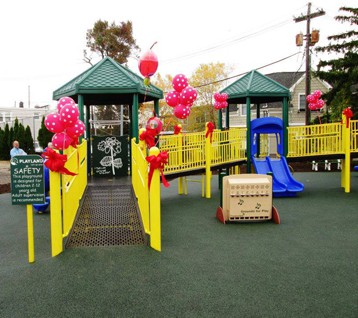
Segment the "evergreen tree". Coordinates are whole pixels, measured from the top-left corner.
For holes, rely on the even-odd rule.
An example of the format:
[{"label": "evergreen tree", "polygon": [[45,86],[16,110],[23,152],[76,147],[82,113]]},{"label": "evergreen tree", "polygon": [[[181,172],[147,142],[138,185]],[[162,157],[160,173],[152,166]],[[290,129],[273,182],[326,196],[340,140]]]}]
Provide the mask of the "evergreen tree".
[{"label": "evergreen tree", "polygon": [[13,135],[13,140],[16,140],[20,141],[19,138],[19,122],[17,117],[16,116],[15,121],[13,127],[14,130]]},{"label": "evergreen tree", "polygon": [[52,136],[55,135],[47,129],[44,123],[45,119],[45,117],[42,118],[41,126],[38,132],[38,136],[37,141],[38,139],[40,145],[44,150],[47,146],[49,141],[50,142],[52,140]]},{"label": "evergreen tree", "polygon": [[[25,128],[21,122],[18,126],[17,135],[18,136],[14,138],[14,140],[18,140],[20,144],[21,149],[22,147],[22,146],[26,138]],[[14,129],[14,136],[15,134],[15,127]]]},{"label": "evergreen tree", "polygon": [[11,150],[13,142],[15,140],[14,137],[14,128],[12,127],[11,126],[10,130],[8,142],[8,144]]},{"label": "evergreen tree", "polygon": [[3,146],[4,134],[5,134],[4,130],[0,127],[0,158],[1,160],[5,159],[4,156],[4,144]]},{"label": "evergreen tree", "polygon": [[32,136],[30,127],[27,124],[25,131],[25,133],[24,140],[22,141],[22,145],[20,142],[20,146],[26,153],[31,154],[35,153],[34,148],[34,141]]},{"label": "evergreen tree", "polygon": [[8,123],[6,123],[4,131],[3,139],[1,140],[2,146],[2,156],[4,160],[9,160],[10,158],[10,151],[12,147],[12,145],[10,148],[11,143],[10,136],[10,131]]},{"label": "evergreen tree", "polygon": [[[358,95],[352,91],[354,86],[358,85],[358,42],[357,38],[358,34],[358,29],[353,29],[340,34],[329,36],[327,40],[333,40],[327,46],[315,48],[317,52],[333,53],[338,57],[331,60],[322,60],[318,63],[316,75],[321,79],[326,81],[333,86],[332,90],[325,94],[323,96],[331,110],[332,119],[336,121],[340,121],[342,110],[350,105],[355,116],[353,117],[358,119]],[[334,18],[341,23],[348,22],[353,27],[358,25],[358,8],[341,7],[339,10],[345,13]]]}]

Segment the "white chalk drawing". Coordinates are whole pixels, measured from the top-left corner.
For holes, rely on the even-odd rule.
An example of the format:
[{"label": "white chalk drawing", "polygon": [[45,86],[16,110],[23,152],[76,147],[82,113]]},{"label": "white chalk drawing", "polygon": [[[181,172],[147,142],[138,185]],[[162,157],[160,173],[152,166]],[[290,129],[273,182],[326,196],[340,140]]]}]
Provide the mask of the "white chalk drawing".
[{"label": "white chalk drawing", "polygon": [[101,166],[106,167],[112,166],[112,172],[114,176],[115,174],[115,168],[120,169],[123,165],[122,160],[123,159],[119,158],[114,159],[114,157],[122,151],[121,146],[121,142],[115,137],[108,137],[105,139],[98,143],[98,147],[97,147],[99,151],[105,152],[105,154],[111,154],[108,156],[106,156],[101,159],[100,164]]}]

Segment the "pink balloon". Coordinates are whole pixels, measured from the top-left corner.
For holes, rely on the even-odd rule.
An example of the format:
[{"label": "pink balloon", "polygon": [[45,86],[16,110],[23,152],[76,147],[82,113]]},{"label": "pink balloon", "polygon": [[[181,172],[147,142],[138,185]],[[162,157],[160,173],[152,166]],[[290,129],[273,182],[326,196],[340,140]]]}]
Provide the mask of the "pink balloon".
[{"label": "pink balloon", "polygon": [[55,133],[59,133],[63,131],[65,127],[63,125],[60,119],[60,115],[56,112],[57,113],[51,113],[46,116],[45,119],[44,123],[47,129],[51,132]]},{"label": "pink balloon", "polygon": [[68,97],[63,97],[58,101],[57,108],[58,112],[60,112],[63,107],[68,104],[71,105],[76,105],[75,101],[72,98]]},{"label": "pink balloon", "polygon": [[325,104],[325,102],[321,99],[319,99],[316,103],[316,107],[319,109],[323,108],[323,107]]},{"label": "pink balloon", "polygon": [[314,91],[312,95],[318,100],[320,98],[322,94],[320,90],[315,90],[317,91]]},{"label": "pink balloon", "polygon": [[66,134],[70,137],[74,139],[79,137],[84,134],[85,130],[85,125],[82,121],[78,119],[73,126],[67,127],[66,132]]},{"label": "pink balloon", "polygon": [[180,102],[181,104],[186,105],[193,104],[197,97],[197,91],[193,88],[194,87],[188,86],[182,90],[180,94]]},{"label": "pink balloon", "polygon": [[224,101],[220,102],[221,109],[222,108],[226,108],[228,105],[229,104],[225,101]]},{"label": "pink balloon", "polygon": [[173,88],[178,92],[180,93],[184,88],[188,86],[188,81],[184,74],[179,74],[175,76],[174,77],[172,81]]},{"label": "pink balloon", "polygon": [[174,116],[180,119],[184,119],[188,117],[190,114],[190,107],[180,104],[174,108]]},{"label": "pink balloon", "polygon": [[68,105],[63,106],[60,112],[60,116],[62,124],[66,127],[68,127],[72,126],[76,123],[79,118],[79,112],[78,108],[74,105],[66,104]]},{"label": "pink balloon", "polygon": [[167,103],[170,107],[174,107],[178,105],[179,103],[179,93],[175,91],[171,91],[166,94],[165,99]]},{"label": "pink balloon", "polygon": [[312,111],[317,110],[317,104],[315,103],[309,103],[308,108]]},{"label": "pink balloon", "polygon": [[312,94],[311,94],[307,96],[306,99],[308,103],[313,103],[317,100],[315,96]]},{"label": "pink balloon", "polygon": [[214,92],[214,96],[213,94],[215,101],[217,101],[218,102],[220,98],[220,93],[216,92],[215,94]]},{"label": "pink balloon", "polygon": [[53,135],[52,140],[53,145],[56,149],[61,150],[67,149],[71,144],[73,141],[74,140],[65,133],[63,132],[61,133],[57,133]]},{"label": "pink balloon", "polygon": [[221,102],[215,101],[214,104],[214,108],[217,110],[221,109]]}]

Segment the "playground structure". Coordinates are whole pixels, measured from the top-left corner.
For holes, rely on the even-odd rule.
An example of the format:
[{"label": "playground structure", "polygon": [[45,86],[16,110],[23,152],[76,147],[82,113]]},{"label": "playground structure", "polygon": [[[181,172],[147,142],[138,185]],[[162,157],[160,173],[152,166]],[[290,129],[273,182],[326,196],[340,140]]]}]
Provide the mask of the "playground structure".
[{"label": "playground structure", "polygon": [[[251,126],[250,139],[251,137],[251,160],[254,166],[256,173],[261,174],[272,174],[273,180],[273,193],[275,197],[283,196],[287,197],[294,196],[299,192],[303,191],[304,185],[294,179],[284,156],[283,137],[283,124],[281,119],[272,117],[268,117],[264,118],[259,118],[252,121]],[[275,159],[266,154],[265,158],[260,157],[260,151],[259,147],[260,143],[260,136],[267,134],[274,134],[276,138],[277,149],[276,153],[277,155]]]}]

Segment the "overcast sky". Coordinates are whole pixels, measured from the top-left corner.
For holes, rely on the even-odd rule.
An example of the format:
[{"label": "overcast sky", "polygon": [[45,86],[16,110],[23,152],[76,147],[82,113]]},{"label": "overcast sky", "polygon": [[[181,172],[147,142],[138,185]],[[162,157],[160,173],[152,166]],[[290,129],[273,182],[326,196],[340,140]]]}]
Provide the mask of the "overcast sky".
[{"label": "overcast sky", "polygon": [[[295,34],[306,31],[306,22],[294,23],[293,18],[307,13],[307,0],[270,0],[231,1],[155,0],[121,1],[117,0],[64,0],[60,1],[36,0],[19,0],[1,3],[0,18],[1,45],[0,56],[0,107],[13,107],[23,100],[25,107],[39,105],[53,104],[52,92],[91,66],[83,61],[83,51],[86,47],[86,32],[99,19],[117,23],[129,20],[133,22],[133,35],[141,49],[145,52],[155,41],[154,52],[158,55],[159,65],[158,71],[161,75],[184,73],[188,78],[201,63],[222,62],[234,67],[233,75],[249,71],[278,60],[300,51],[302,53],[259,71],[265,74],[275,72],[304,70],[303,47],[299,48],[295,46]],[[311,20],[311,28],[320,29],[320,45],[328,44],[327,36],[351,29],[348,24],[342,25],[334,20],[340,6],[357,7],[357,0],[312,0],[312,13],[321,8],[326,11],[326,15]],[[130,69],[139,74],[136,60],[132,59],[128,62]],[[322,56],[312,55],[313,67]]]}]

